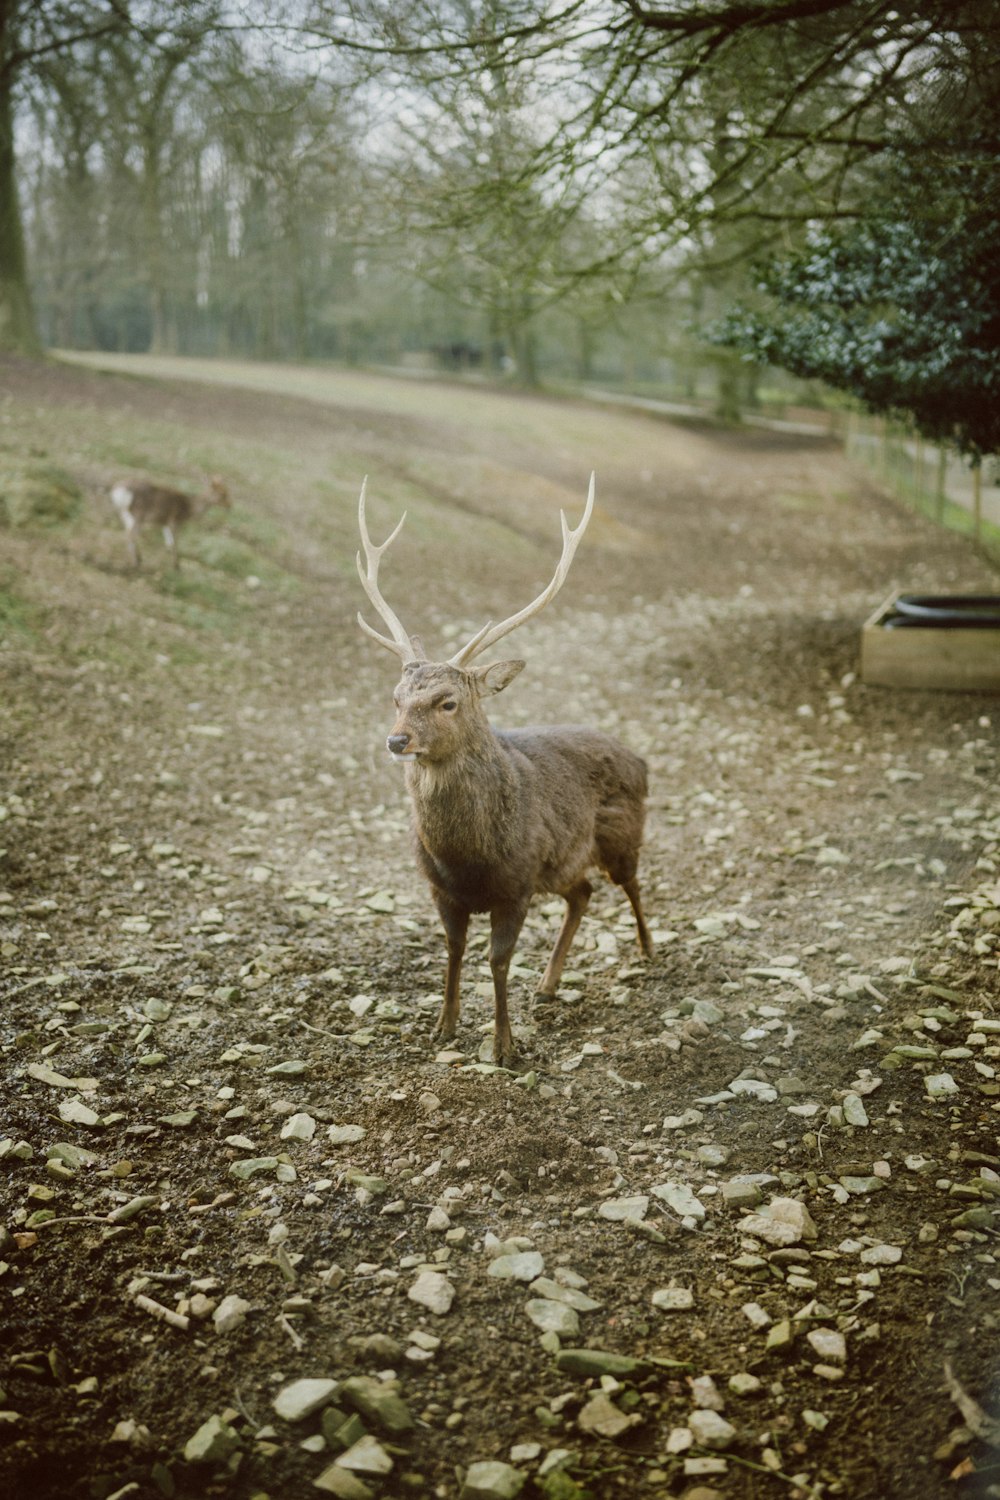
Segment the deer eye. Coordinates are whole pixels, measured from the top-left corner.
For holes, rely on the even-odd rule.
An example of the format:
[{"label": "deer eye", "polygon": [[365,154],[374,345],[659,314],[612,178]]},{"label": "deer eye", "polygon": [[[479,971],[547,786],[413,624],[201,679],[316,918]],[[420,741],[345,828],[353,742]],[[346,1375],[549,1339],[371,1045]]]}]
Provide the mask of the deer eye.
[{"label": "deer eye", "polygon": [[457,701],[449,699],[441,703],[440,707],[444,712],[451,713],[457,709]]}]

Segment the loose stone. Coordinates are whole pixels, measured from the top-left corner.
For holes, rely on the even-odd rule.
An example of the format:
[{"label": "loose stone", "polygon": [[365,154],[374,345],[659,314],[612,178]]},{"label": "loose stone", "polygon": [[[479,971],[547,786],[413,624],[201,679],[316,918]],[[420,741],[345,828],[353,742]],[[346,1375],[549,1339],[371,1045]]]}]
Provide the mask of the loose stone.
[{"label": "loose stone", "polygon": [[541,1276],[544,1269],[544,1257],[535,1250],[501,1255],[492,1260],[487,1269],[487,1274],[492,1277],[530,1282]]},{"label": "loose stone", "polygon": [[682,1219],[691,1219],[699,1222],[705,1219],[706,1215],[705,1207],[686,1184],[669,1182],[653,1186],[652,1193],[663,1202]]},{"label": "loose stone", "polygon": [[578,1315],[574,1309],[562,1303],[539,1298],[528,1301],[525,1307],[526,1314],[536,1326],[544,1332],[557,1334],[561,1338],[571,1338],[579,1335],[580,1327]]},{"label": "loose stone", "polygon": [[840,1365],[845,1364],[847,1355],[845,1338],[839,1331],[823,1328],[812,1328],[807,1334],[807,1340],[822,1362]]},{"label": "loose stone", "polygon": [[475,1462],[468,1467],[459,1500],[516,1500],[527,1480],[527,1475],[510,1464],[495,1460]]},{"label": "loose stone", "polygon": [[393,1465],[393,1459],[376,1439],[366,1434],[353,1443],[335,1462],[335,1466],[351,1471],[374,1475],[385,1475],[391,1472]]},{"label": "loose stone", "polygon": [[624,1414],[613,1402],[606,1392],[602,1391],[597,1393],[587,1402],[578,1415],[577,1424],[582,1432],[592,1434],[612,1440],[617,1439],[641,1421],[641,1417],[636,1414]]},{"label": "loose stone", "polygon": [[235,1430],[218,1415],[214,1414],[203,1423],[186,1443],[183,1456],[188,1463],[215,1463],[224,1462],[240,1445],[239,1437]]},{"label": "loose stone", "polygon": [[861,1098],[855,1093],[847,1093],[842,1102],[842,1108],[846,1124],[856,1127],[868,1127],[869,1119]]},{"label": "loose stone", "polygon": [[687,1422],[697,1445],[715,1450],[723,1450],[729,1447],[737,1436],[737,1429],[716,1411],[707,1409],[700,1409],[693,1412]]},{"label": "loose stone", "polygon": [[638,1221],[643,1219],[648,1209],[649,1199],[647,1195],[636,1195],[636,1196],[607,1200],[600,1204],[598,1211],[599,1216],[613,1222]]},{"label": "loose stone", "polygon": [[343,1381],[338,1392],[338,1397],[359,1412],[364,1419],[371,1422],[391,1437],[397,1437],[411,1430],[414,1425],[414,1420],[406,1404],[390,1384],[368,1376],[354,1376]]},{"label": "loose stone", "polygon": [[669,1287],[655,1290],[652,1295],[652,1304],[663,1312],[690,1311],[694,1305],[694,1294],[691,1288]]},{"label": "loose stone", "polygon": [[409,1299],[425,1307],[437,1315],[444,1315],[450,1310],[455,1296],[455,1289],[445,1276],[436,1271],[424,1271],[417,1278],[407,1293]]},{"label": "loose stone", "polygon": [[355,1474],[337,1466],[335,1462],[322,1472],[314,1481],[314,1487],[326,1493],[331,1494],[338,1500],[372,1500],[376,1492]]},{"label": "loose stone", "polygon": [[338,1381],[327,1378],[303,1378],[293,1382],[278,1392],[273,1401],[274,1410],[286,1421],[293,1422],[303,1420],[324,1406],[332,1399],[338,1388]]},{"label": "loose stone", "polygon": [[218,1334],[227,1334],[242,1326],[251,1308],[251,1304],[237,1294],[230,1294],[220,1301],[213,1314],[213,1323]]},{"label": "loose stone", "polygon": [[764,1240],[768,1243],[780,1246],[794,1245],[803,1240],[816,1240],[818,1232],[806,1206],[794,1198],[774,1198],[768,1205],[741,1221],[740,1228],[743,1232]]},{"label": "loose stone", "polygon": [[756,1208],[762,1200],[763,1195],[760,1186],[755,1182],[747,1178],[735,1178],[721,1184],[723,1202],[727,1207],[741,1209]]}]

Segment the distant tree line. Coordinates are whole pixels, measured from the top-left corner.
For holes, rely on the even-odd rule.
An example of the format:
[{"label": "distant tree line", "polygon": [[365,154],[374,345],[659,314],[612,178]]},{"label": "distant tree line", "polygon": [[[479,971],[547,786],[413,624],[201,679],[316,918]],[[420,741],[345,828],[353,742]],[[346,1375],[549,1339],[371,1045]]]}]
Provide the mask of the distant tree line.
[{"label": "distant tree line", "polygon": [[[721,409],[733,412],[766,361],[838,385],[876,409],[899,411],[976,453],[995,447],[994,432],[929,400],[918,369],[941,344],[949,283],[979,310],[949,321],[947,346],[959,349],[944,382],[973,382],[976,411],[987,407],[997,234],[1000,0],[599,0],[414,0],[402,7],[390,0],[265,0],[244,10],[213,0],[0,0],[0,347],[29,349],[43,342],[286,358],[399,359],[423,353],[460,368],[512,372],[527,384],[552,371],[600,376],[612,348],[622,375],[636,379],[674,365],[713,364]],[[915,261],[931,253],[943,267],[939,295],[914,275]],[[950,254],[947,223],[964,225],[962,252]],[[873,340],[873,329],[891,324],[915,336]],[[980,341],[980,357],[964,358],[969,339]]]}]

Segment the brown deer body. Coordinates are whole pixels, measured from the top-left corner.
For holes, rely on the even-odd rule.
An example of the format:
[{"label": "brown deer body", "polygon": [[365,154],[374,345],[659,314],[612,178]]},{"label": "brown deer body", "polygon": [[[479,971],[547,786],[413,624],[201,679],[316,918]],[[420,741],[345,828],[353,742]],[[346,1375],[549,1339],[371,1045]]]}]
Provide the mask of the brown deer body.
[{"label": "brown deer body", "polygon": [[429,662],[418,640],[407,636],[378,591],[378,560],[399,529],[379,549],[371,545],[365,523],[363,489],[359,517],[369,571],[358,568],[367,592],[393,635],[390,641],[359,620],[365,630],[404,661],[403,675],[394,695],[398,717],[386,745],[396,760],[405,761],[419,863],[429,882],[446,935],[448,955],[444,1000],[436,1030],[444,1040],[454,1036],[460,1008],[459,983],[470,915],[488,911],[491,921],[490,961],[495,997],[494,1060],[507,1067],[515,1060],[507,1003],[507,971],[533,894],[561,895],[567,902],[566,916],[538,990],[542,995],[555,995],[569,948],[593,891],[587,873],[596,867],[626,891],[635,914],[640,947],[650,957],[653,947],[644,919],[636,873],[645,815],[646,765],[638,756],[604,733],[573,725],[505,731],[490,728],[483,700],[503,690],[524,667],[524,661],[505,661],[470,669],[470,660],[544,606],[560,587],[593,507],[593,479],[585,518],[574,532],[563,521],[564,554],[552,582],[537,600],[502,625],[486,627],[449,662]]},{"label": "brown deer body", "polygon": [[111,488],[111,499],[122,521],[133,566],[139,568],[141,560],[138,544],[138,531],[145,526],[160,526],[175,568],[179,568],[177,533],[188,521],[202,515],[209,507],[216,505],[228,509],[231,505],[228,488],[219,476],[211,476],[207,493],[200,496],[192,496],[184,492],[145,481],[119,481]]}]

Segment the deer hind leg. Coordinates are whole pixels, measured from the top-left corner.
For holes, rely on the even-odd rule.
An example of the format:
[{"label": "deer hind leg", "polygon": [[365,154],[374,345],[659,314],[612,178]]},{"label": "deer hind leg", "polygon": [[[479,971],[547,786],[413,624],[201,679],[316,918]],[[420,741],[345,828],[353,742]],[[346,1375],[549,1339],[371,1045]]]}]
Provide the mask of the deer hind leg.
[{"label": "deer hind leg", "polygon": [[637,865],[637,850],[619,849],[615,851],[604,851],[609,855],[604,866],[609,879],[620,887],[628,897],[636,919],[638,942],[645,957],[651,958],[654,952],[652,940],[646,923],[642,907],[639,883],[636,875]]},{"label": "deer hind leg", "polygon": [[554,996],[557,992],[567,954],[593,892],[593,887],[585,877],[564,894],[567,908],[562,927],[544,973],[538,993],[547,996]]},{"label": "deer hind leg", "polygon": [[448,960],[442,1008],[433,1033],[443,1040],[450,1040],[455,1035],[460,1009],[460,978],[468,931],[469,913],[439,899],[437,903],[440,917],[445,931],[448,951]]},{"label": "deer hind leg", "polygon": [[507,998],[507,985],[509,965],[527,912],[527,904],[522,906],[494,908],[491,913],[490,965],[493,979],[495,1004],[494,1061],[501,1067],[512,1067],[516,1059],[514,1041],[510,1025]]},{"label": "deer hind leg", "polygon": [[654,953],[653,943],[643,914],[638,879],[633,875],[630,879],[619,882],[629,899],[636,919],[638,941],[643,954],[648,958],[652,958]]}]

